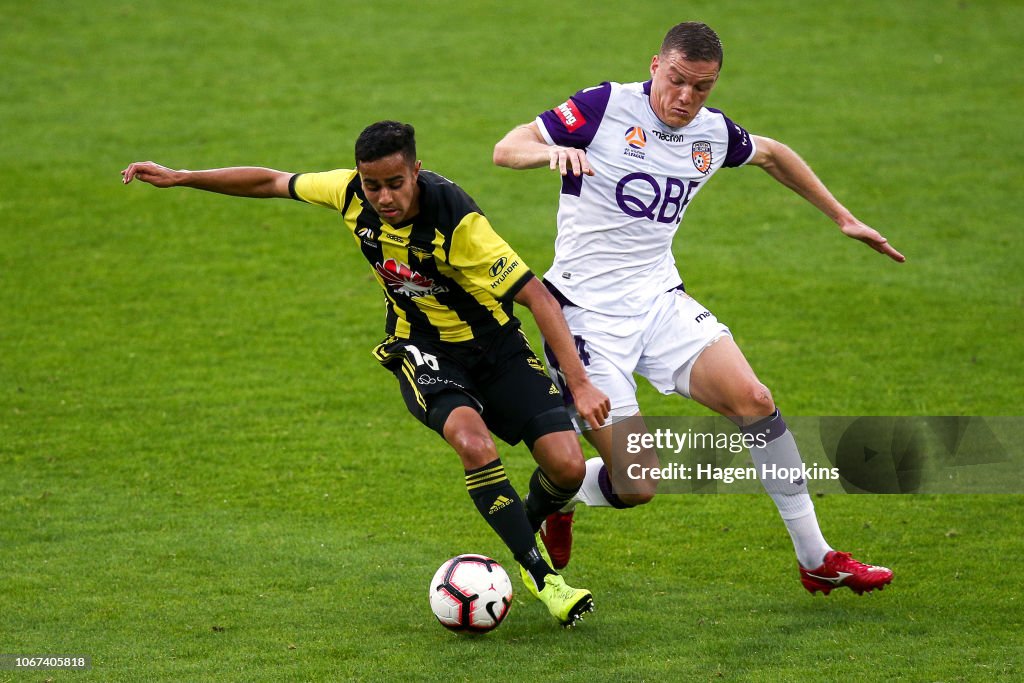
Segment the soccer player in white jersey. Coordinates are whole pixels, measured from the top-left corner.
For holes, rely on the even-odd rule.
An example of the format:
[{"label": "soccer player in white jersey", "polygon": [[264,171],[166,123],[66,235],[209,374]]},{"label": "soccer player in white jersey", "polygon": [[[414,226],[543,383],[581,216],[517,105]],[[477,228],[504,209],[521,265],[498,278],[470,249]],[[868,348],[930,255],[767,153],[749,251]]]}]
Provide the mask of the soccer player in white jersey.
[{"label": "soccer player in white jersey", "polygon": [[[615,458],[611,424],[642,428],[633,373],[645,376],[660,392],[686,396],[735,421],[756,445],[749,451],[759,471],[767,463],[782,468],[802,467],[802,459],[768,389],[758,379],[728,331],[712,313],[685,292],[671,252],[672,239],[690,201],[720,168],[756,165],[811,203],[837,224],[842,232],[900,263],[906,259],[877,231],[860,221],[835,198],[798,155],[781,142],[750,134],[719,111],[704,106],[720,74],[723,47],[715,31],[702,23],[688,22],[672,27],[650,65],[651,80],[641,83],[606,83],[579,91],[565,102],[508,133],[494,148],[494,163],[514,169],[549,167],[562,175],[554,261],[545,282],[560,301],[591,381],[610,397],[613,411],[604,426],[576,421],[602,457],[588,461],[585,481],[575,500],[594,506],[629,507],[650,501],[655,487],[616,491],[616,477],[608,471]],[[812,593],[846,586],[859,593],[883,587],[893,579],[890,569],[868,565],[832,548],[822,536],[805,480],[762,479],[792,537],[803,586]],[[572,508],[548,517],[542,536],[557,567],[570,561]]]}]

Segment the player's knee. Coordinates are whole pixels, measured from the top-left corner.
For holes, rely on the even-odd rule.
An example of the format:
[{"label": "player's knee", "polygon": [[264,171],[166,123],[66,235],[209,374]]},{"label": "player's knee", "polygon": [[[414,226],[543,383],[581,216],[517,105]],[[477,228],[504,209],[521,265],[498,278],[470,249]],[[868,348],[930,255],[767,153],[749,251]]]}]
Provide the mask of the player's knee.
[{"label": "player's knee", "polygon": [[475,469],[483,466],[495,460],[498,456],[494,443],[489,434],[480,433],[475,431],[461,430],[447,436],[449,442],[459,456],[465,469]]},{"label": "player's knee", "polygon": [[524,428],[523,439],[548,477],[555,485],[567,489],[577,489],[583,481],[586,471],[586,465],[578,440],[567,413],[564,408],[560,407],[543,412],[531,419]]},{"label": "player's knee", "polygon": [[732,410],[734,414],[742,417],[757,418],[771,415],[775,410],[774,400],[769,389],[759,382],[754,381],[743,390]]},{"label": "player's knee", "polygon": [[570,432],[557,432],[543,436],[535,442],[532,449],[535,458],[547,477],[556,485],[565,489],[578,489],[582,483],[586,474],[586,463],[574,434]]},{"label": "player's knee", "polygon": [[554,460],[549,468],[553,471],[545,472],[554,484],[564,489],[578,489],[585,477],[586,471],[586,465],[581,453],[577,447],[574,452],[570,450]]}]

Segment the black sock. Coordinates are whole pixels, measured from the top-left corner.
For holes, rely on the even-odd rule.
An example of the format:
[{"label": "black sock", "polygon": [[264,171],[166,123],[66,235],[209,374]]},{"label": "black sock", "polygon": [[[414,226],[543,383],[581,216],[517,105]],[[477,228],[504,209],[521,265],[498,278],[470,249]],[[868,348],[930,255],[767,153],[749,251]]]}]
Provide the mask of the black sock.
[{"label": "black sock", "polygon": [[554,484],[546,474],[538,467],[534,471],[529,484],[529,495],[526,502],[526,512],[535,533],[547,516],[565,506],[579,490],[579,485],[573,489],[564,489]]},{"label": "black sock", "polygon": [[466,471],[466,484],[469,494],[480,513],[511,551],[516,560],[528,570],[539,588],[544,586],[544,575],[554,572],[543,559],[536,547],[535,537],[521,500],[508,479],[500,460],[496,459],[483,467]]}]

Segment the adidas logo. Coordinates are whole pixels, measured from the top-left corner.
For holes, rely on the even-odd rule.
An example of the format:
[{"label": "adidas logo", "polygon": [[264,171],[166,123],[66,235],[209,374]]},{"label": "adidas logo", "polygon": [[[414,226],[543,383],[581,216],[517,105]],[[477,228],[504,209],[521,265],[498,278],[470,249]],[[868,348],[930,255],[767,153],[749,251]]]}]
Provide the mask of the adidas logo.
[{"label": "adidas logo", "polygon": [[488,514],[490,515],[495,513],[506,507],[512,503],[512,500],[508,498],[503,495],[499,495],[490,508]]},{"label": "adidas logo", "polygon": [[552,395],[556,395],[560,393],[558,389],[556,388],[554,384],[552,384],[549,388],[549,394]]}]

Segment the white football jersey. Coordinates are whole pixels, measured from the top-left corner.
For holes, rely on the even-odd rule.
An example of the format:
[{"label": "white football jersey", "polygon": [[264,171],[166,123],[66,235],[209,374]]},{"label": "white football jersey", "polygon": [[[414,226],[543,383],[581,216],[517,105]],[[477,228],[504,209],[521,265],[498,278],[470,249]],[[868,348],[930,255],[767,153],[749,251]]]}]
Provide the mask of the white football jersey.
[{"label": "white football jersey", "polygon": [[671,250],[672,241],[688,204],[718,168],[742,166],[752,158],[756,149],[748,133],[718,110],[702,108],[688,125],[674,129],[661,122],[650,105],[650,81],[642,83],[606,83],[578,92],[561,105],[536,117],[537,124],[548,143],[585,149],[595,176],[563,177],[557,220],[558,232],[555,245],[555,259],[545,278],[577,306],[607,314],[634,314],[648,309],[657,296],[682,284]]}]

